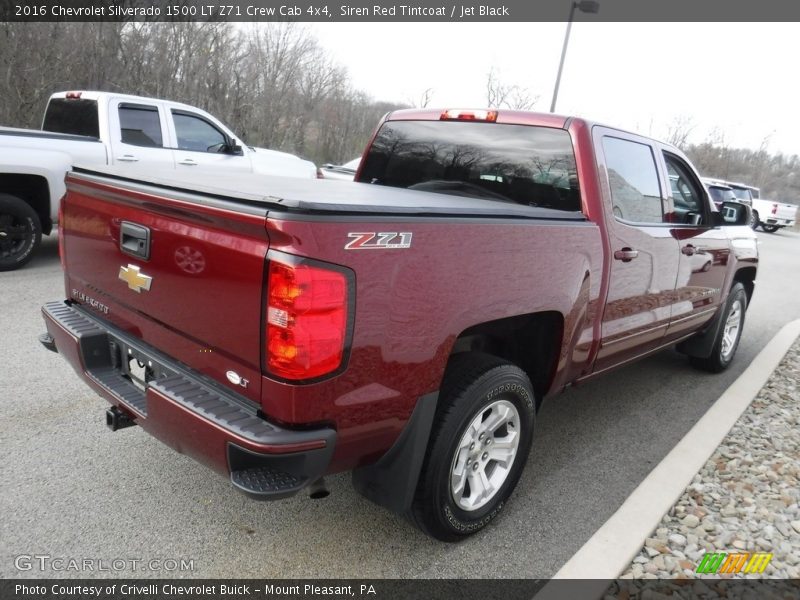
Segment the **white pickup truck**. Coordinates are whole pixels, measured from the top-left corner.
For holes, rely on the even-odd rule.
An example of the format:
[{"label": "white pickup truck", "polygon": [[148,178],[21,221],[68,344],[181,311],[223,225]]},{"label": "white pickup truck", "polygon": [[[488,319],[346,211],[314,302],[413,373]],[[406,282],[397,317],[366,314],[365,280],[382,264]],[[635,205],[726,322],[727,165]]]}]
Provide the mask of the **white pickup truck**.
[{"label": "white pickup truck", "polygon": [[48,235],[57,222],[59,202],[65,192],[64,179],[66,172],[73,166],[90,168],[102,165],[118,165],[130,171],[132,178],[154,170],[175,169],[177,179],[186,179],[194,171],[229,175],[243,172],[274,176],[316,178],[317,171],[314,164],[290,154],[248,146],[215,117],[193,106],[152,98],[93,91],[75,91],[54,93],[47,104],[41,131],[0,127],[0,272],[20,267],[30,260],[44,233]]},{"label": "white pickup truck", "polygon": [[798,206],[792,204],[782,203],[767,199],[752,199],[752,206],[754,218],[763,231],[770,233],[774,233],[784,227],[792,227],[795,225]]}]

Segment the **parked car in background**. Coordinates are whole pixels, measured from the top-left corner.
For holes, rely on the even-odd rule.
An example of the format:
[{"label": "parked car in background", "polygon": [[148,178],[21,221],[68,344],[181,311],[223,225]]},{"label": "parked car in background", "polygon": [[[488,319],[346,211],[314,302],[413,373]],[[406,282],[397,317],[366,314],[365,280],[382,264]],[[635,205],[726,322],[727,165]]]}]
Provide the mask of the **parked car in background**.
[{"label": "parked car in background", "polygon": [[323,179],[328,179],[352,181],[355,176],[361,161],[361,156],[341,165],[335,165],[328,163],[323,165],[320,170]]},{"label": "parked car in background", "polygon": [[716,183],[709,183],[704,180],[707,189],[712,200],[719,209],[723,202],[736,202],[737,198],[732,189],[727,185]]},{"label": "parked car in background", "polygon": [[753,199],[753,210],[756,226],[760,226],[762,230],[768,233],[774,233],[784,227],[791,227],[795,225],[798,208],[796,205],[778,202],[766,199]]},{"label": "parked car in background", "polygon": [[220,121],[205,111],[189,105],[152,98],[93,91],[74,91],[53,93],[46,108],[41,130],[0,128],[0,271],[19,268],[31,258],[43,234],[48,234],[57,222],[59,201],[63,193],[63,182],[66,171],[71,165],[89,168],[110,165],[122,167],[133,177],[155,169],[171,168],[184,179],[196,171],[228,175],[240,173],[308,178],[316,178],[316,165],[290,154],[248,146]]},{"label": "parked car in background", "polygon": [[737,182],[729,182],[715,178],[703,178],[703,182],[706,186],[714,202],[718,205],[723,201],[736,201],[751,207],[752,215],[750,226],[755,230],[760,226],[764,232],[773,233],[784,227],[791,227],[795,225],[798,206],[760,198],[760,188]]},{"label": "parked car in background", "polygon": [[705,185],[709,185],[724,186],[730,188],[738,201],[749,206],[752,206],[752,199],[758,196],[760,189],[740,183],[733,182],[711,177],[706,177],[701,179]]},{"label": "parked car in background", "polygon": [[[752,208],[754,198],[758,198],[760,194],[759,188],[741,183],[727,181],[717,178],[708,177],[701,179],[706,186],[712,185],[718,187],[727,187],[733,194],[738,202]],[[750,226],[754,229],[759,225],[754,213],[751,212]]]}]

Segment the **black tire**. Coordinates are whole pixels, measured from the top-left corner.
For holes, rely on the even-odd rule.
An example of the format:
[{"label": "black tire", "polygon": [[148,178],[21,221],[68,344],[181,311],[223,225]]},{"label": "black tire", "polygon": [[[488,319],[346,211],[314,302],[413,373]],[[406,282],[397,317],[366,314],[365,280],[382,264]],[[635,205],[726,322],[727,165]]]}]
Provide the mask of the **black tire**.
[{"label": "black tire", "polygon": [[751,213],[751,217],[750,226],[753,230],[757,230],[760,224],[758,212],[756,210],[752,210]]},{"label": "black tire", "polygon": [[[691,364],[698,369],[714,373],[718,373],[726,370],[733,360],[740,340],[745,321],[745,316],[747,305],[747,296],[744,286],[738,282],[733,285],[725,305],[723,320],[714,343],[711,355],[706,358],[690,357]],[[739,319],[738,326],[729,346],[724,339],[729,333],[727,326],[729,320],[738,309]]]},{"label": "black tire", "polygon": [[[410,520],[423,531],[440,541],[455,542],[477,532],[498,516],[519,480],[527,459],[532,441],[535,415],[535,396],[529,378],[521,369],[501,359],[484,354],[470,353],[453,357],[444,378],[435,421],[409,516]],[[473,492],[466,495],[473,477],[496,481],[495,490],[482,495],[475,492],[476,503],[482,501],[486,503],[466,510],[457,503],[469,502]],[[470,433],[470,425],[481,418],[488,425],[490,416],[494,422],[507,422],[478,440],[477,431],[473,431],[477,451],[463,446],[462,442]],[[517,443],[513,456],[504,464],[488,457],[492,441],[512,445],[516,437]],[[457,502],[451,488],[458,461],[463,465],[463,492]],[[506,410],[509,417],[502,416]]]},{"label": "black tire", "polygon": [[41,241],[42,230],[40,220],[37,214],[27,203],[15,196],[7,194],[0,194],[0,271],[9,271],[22,267],[30,260]]},{"label": "black tire", "polygon": [[780,228],[780,226],[775,225],[771,225],[763,224],[762,222],[761,227],[763,231],[769,233],[773,233],[777,232]]}]

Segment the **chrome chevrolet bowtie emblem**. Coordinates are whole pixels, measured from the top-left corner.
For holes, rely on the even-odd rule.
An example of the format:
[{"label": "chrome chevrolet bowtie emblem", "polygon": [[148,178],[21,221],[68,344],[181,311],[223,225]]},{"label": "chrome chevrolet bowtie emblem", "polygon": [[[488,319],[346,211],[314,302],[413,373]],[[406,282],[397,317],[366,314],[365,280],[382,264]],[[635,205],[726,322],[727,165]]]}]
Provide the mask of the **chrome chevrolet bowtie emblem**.
[{"label": "chrome chevrolet bowtie emblem", "polygon": [[149,292],[151,285],[152,277],[141,273],[139,267],[134,265],[129,264],[127,267],[120,267],[119,274],[119,279],[127,283],[129,288],[135,292],[140,293],[142,289]]}]

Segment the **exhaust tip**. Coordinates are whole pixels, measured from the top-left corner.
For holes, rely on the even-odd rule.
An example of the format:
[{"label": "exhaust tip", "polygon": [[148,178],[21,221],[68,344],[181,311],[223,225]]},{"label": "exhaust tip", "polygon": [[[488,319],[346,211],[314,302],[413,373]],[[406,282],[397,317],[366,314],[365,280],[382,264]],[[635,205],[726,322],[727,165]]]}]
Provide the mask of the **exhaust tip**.
[{"label": "exhaust tip", "polygon": [[320,478],[309,486],[308,491],[309,498],[316,500],[323,499],[329,496],[330,492],[327,487],[324,478]]}]

